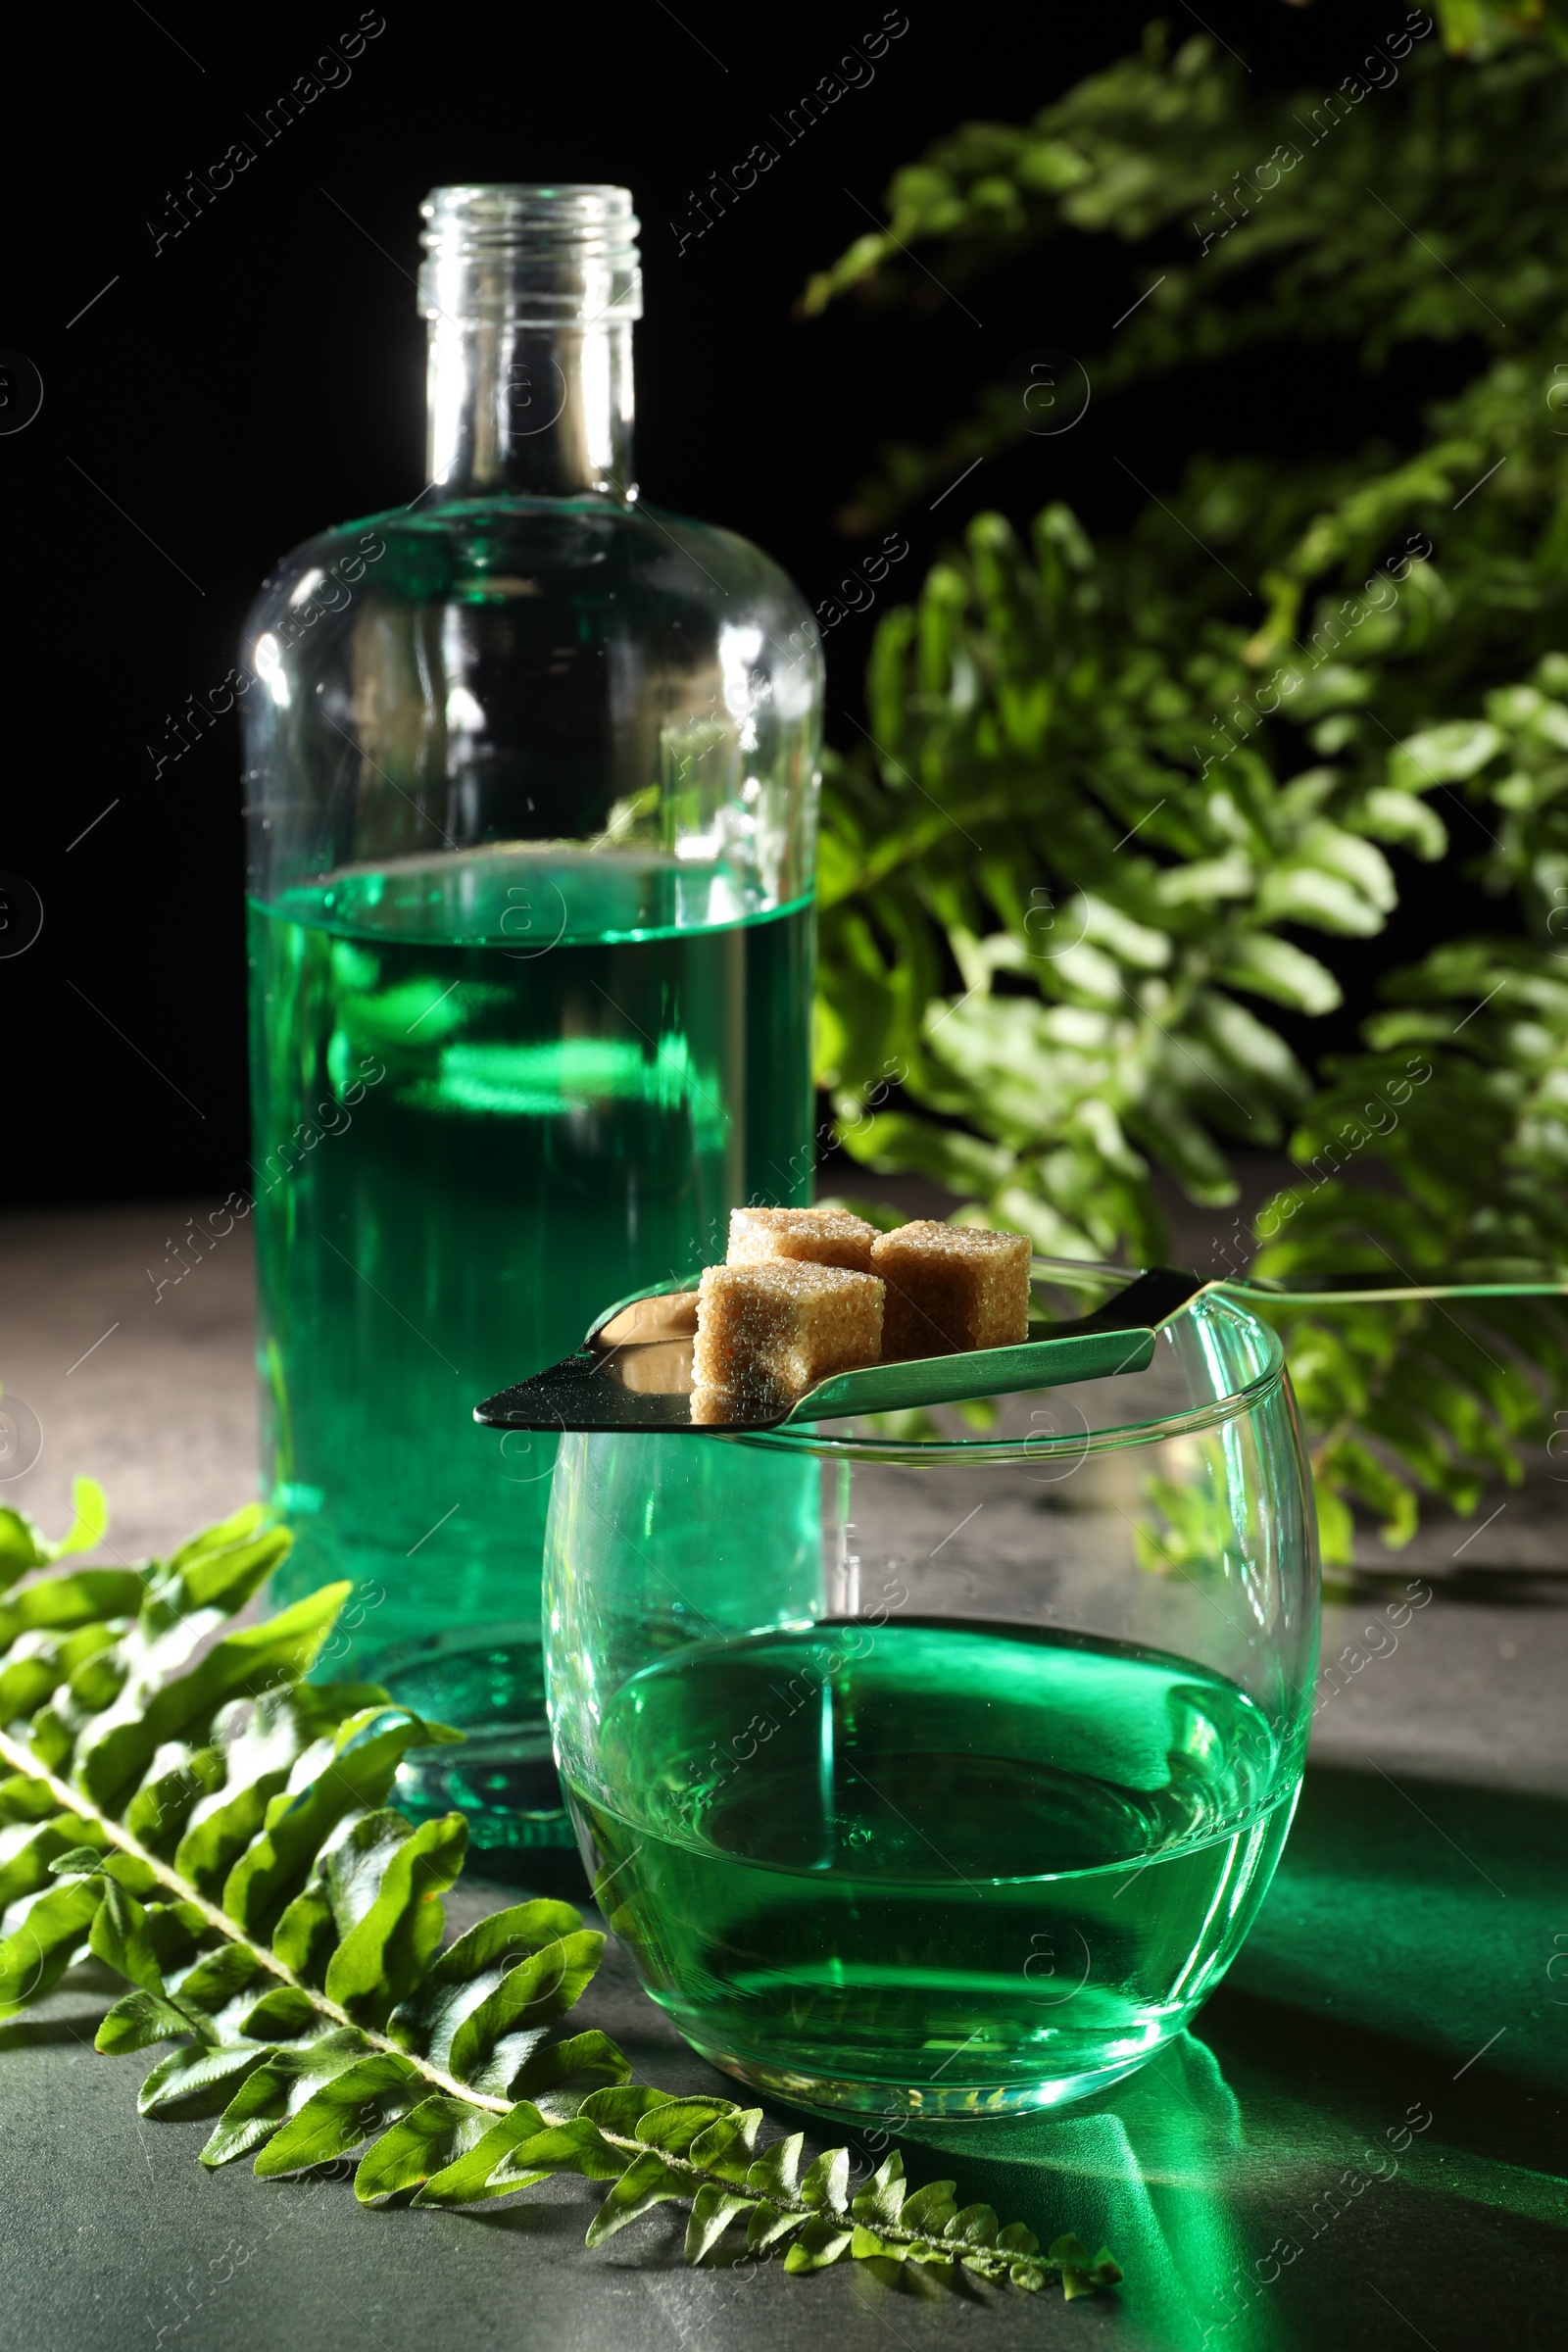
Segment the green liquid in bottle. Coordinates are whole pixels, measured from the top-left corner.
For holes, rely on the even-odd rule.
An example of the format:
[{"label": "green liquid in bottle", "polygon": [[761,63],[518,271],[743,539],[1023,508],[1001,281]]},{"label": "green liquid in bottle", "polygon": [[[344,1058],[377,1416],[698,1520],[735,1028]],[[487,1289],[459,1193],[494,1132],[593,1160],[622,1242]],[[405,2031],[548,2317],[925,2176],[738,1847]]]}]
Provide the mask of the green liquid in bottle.
[{"label": "green liquid in bottle", "polygon": [[993,2113],[1055,2103],[1131,2070],[1175,2032],[1235,1952],[1261,1896],[1293,1810],[1299,1759],[1283,1759],[1264,1715],[1238,1687],[1195,1664],[1128,1647],[970,1622],[899,1621],[778,1632],[703,1645],[637,1673],[609,1703],[598,1755],[613,1808],[578,1787],[568,1788],[612,1926],[633,1950],[649,1989],[701,2051],[747,2081],[813,2104],[896,2117]]},{"label": "green liquid in bottle", "polygon": [[477,1400],[571,1349],[599,1308],[628,1291],[722,1257],[728,1208],[750,1199],[796,1204],[809,1196],[811,1097],[807,1048],[814,936],[809,903],[752,916],[732,904],[718,871],[647,857],[494,850],[344,874],[251,911],[256,1208],[266,1478],[298,1542],[273,1589],[282,1601],[345,1575],[358,1587],[321,1673],[382,1681],[410,1707],[466,1730],[467,1746],[426,1752],[402,1777],[395,1801],[415,1814],[461,1804],[481,1846],[569,1841],[544,1722],[538,1618],[540,1562],[555,1441],[475,1428]]}]

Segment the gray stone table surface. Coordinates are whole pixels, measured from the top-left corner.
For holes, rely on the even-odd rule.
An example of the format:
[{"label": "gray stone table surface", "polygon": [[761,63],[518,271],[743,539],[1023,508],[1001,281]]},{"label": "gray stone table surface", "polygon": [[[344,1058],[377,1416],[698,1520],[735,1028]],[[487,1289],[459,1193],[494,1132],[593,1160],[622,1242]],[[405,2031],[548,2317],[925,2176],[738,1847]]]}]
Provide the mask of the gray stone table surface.
[{"label": "gray stone table surface", "polygon": [[[81,1971],[42,2009],[0,2026],[0,2352],[511,2352],[511,2347],[754,2347],[1114,2346],[1137,2352],[1427,2345],[1430,2352],[1561,2344],[1568,2261],[1568,1504],[1549,1462],[1462,1524],[1436,1519],[1403,1556],[1367,1544],[1348,1598],[1325,1608],[1323,1690],[1302,1804],[1271,1893],[1242,1956],[1189,2034],[1141,2074],[1058,2117],[934,2130],[904,2144],[912,2179],[946,2176],[1050,2238],[1065,2228],[1113,2246],[1128,2275],[1118,2294],[1070,2304],[858,2265],[803,2280],[768,2263],[688,2272],[668,2208],[590,2255],[580,2242],[595,2191],[565,2179],[471,2213],[362,2212],[341,2180],[259,2183],[244,2163],[210,2176],[194,2161],[208,2127],[138,2121],[135,2065],[92,2052],[110,1982]],[[243,1227],[159,1295],[184,1205],[0,1217],[0,1411],[43,1441],[36,1462],[0,1458],[0,1495],[59,1529],[75,1469],[101,1477],[114,1504],[110,1556],[160,1551],[255,1492],[252,1276]],[[618,2036],[644,2079],[677,2090],[724,2085],[676,2036],[614,1950],[581,2014]],[[517,1890],[465,1881],[448,1905],[456,1928]],[[581,1894],[570,1856],[538,1863],[537,1891]],[[1390,1647],[1390,1615],[1414,1580],[1418,1604]]]}]

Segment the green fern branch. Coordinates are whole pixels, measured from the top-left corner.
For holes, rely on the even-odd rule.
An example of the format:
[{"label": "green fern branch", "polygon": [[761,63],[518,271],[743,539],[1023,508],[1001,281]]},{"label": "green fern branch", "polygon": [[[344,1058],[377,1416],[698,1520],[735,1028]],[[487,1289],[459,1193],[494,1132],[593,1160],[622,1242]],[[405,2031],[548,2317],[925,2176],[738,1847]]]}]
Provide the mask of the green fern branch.
[{"label": "green fern branch", "polygon": [[[1289,933],[1374,935],[1396,898],[1385,842],[1440,856],[1446,834],[1417,789],[1380,786],[1327,764],[1278,783],[1263,744],[1238,627],[1180,651],[1191,617],[1185,597],[1150,576],[1137,551],[1099,559],[1073,517],[1059,507],[1039,516],[1026,547],[999,515],[976,517],[961,556],[936,567],[915,609],[881,624],[869,681],[880,771],[835,766],[824,821],[819,1076],[835,1089],[846,1148],[877,1168],[912,1167],[970,1195],[1051,1253],[1157,1255],[1162,1244],[1149,1163],[1161,1160],[1196,1198],[1217,1204],[1235,1196],[1224,1146],[1278,1144],[1307,1102],[1308,1080],[1256,1001],[1319,1014],[1340,1001],[1333,974]],[[1348,674],[1335,663],[1301,664],[1289,697],[1305,717]],[[1387,649],[1397,644],[1415,598],[1365,624]],[[868,1102],[897,1072],[905,1102],[871,1116]],[[950,956],[963,989],[945,993]]]},{"label": "green fern branch", "polygon": [[[1568,1206],[1561,1180],[1568,1153],[1568,975],[1555,954],[1519,943],[1468,942],[1446,947],[1390,985],[1396,1004],[1367,1024],[1373,1052],[1345,1060],[1292,1145],[1309,1179],[1280,1194],[1261,1211],[1259,1273],[1302,1278],[1330,1271],[1397,1280],[1436,1276],[1447,1281],[1558,1280],[1568,1273]],[[1340,1492],[1377,1513],[1385,1542],[1401,1545],[1416,1532],[1420,1490],[1469,1513],[1494,1478],[1521,1479],[1520,1446],[1548,1439],[1553,1408],[1568,1392],[1568,1330],[1552,1301],[1496,1299],[1335,1312],[1271,1310],[1286,1332],[1293,1372],[1312,1433],[1327,1556],[1348,1560],[1351,1528]],[[1376,1162],[1388,1181],[1375,1190],[1339,1171]]]},{"label": "green fern branch", "polygon": [[[1210,37],[1197,32],[1171,50],[1167,29],[1150,25],[1141,52],[1089,76],[1023,124],[972,122],[936,141],[919,163],[897,172],[886,194],[887,227],[860,235],[835,263],[809,279],[798,308],[809,318],[852,291],[879,304],[935,300],[923,254],[946,283],[960,286],[1074,232],[1143,248],[1124,301],[1137,309],[1102,351],[1080,353],[1100,401],[1191,365],[1233,360],[1289,337],[1358,343],[1368,368],[1381,367],[1396,344],[1481,337],[1501,348],[1557,347],[1558,277],[1536,257],[1560,254],[1564,26],[1554,15],[1544,42],[1503,51],[1494,39],[1393,41],[1380,79],[1351,71],[1337,91],[1263,92]],[[858,533],[894,518],[978,462],[1017,447],[1041,424],[1016,384],[983,388],[972,412],[932,446],[889,445],[838,519]],[[1476,21],[1498,28],[1506,12],[1461,0]],[[1396,213],[1368,199],[1368,188],[1403,191]]]},{"label": "green fern branch", "polygon": [[1069,2297],[1116,2282],[1118,2266],[1065,2235],[1043,2254],[1033,2233],[982,2205],[956,2206],[950,2180],[907,2191],[898,2152],[852,2197],[848,2149],[825,2151],[801,2175],[802,2134],[758,2147],[761,2110],[632,2084],[630,2060],[602,2031],[558,2032],[592,1981],[607,1941],[569,1904],[540,1899],[490,1913],[445,1949],[442,1897],[462,1872],[466,1833],[461,1814],[414,1827],[385,1802],[407,1749],[457,1736],[392,1704],[378,1688],[303,1683],[350,1588],[328,1587],[266,1623],[217,1635],[285,1555],[290,1540],[251,1507],[146,1568],[35,1574],[100,1540],[108,1523],[100,1490],[80,1480],[74,1528],[55,1545],[14,1509],[0,1515],[0,1902],[16,1924],[0,1946],[0,2017],[35,2001],[89,1952],[131,1984],[100,2024],[96,2046],[112,2054],[172,2043],[141,2086],[142,2114],[217,2118],[201,2161],[216,2168],[250,2153],[258,2176],[273,2177],[354,2156],[359,2200],[455,2207],[509,2194],[561,2172],[612,2183],[587,2233],[594,2246],[666,2200],[690,2203],[686,2258],[699,2263],[742,2221],[753,2252],[784,2244],[787,2271],[819,2270],[844,2257],[946,2265],[1033,2291],[1056,2279]]},{"label": "green fern branch", "polygon": [[[123,1855],[236,1951],[309,2002],[318,2015],[355,2033],[371,2049],[397,2053],[399,2044],[358,2023],[349,2011],[317,1987],[308,1984],[264,1942],[253,1939],[218,1905],[207,1900],[192,1883],[151,1853],[119,1822],[99,1812],[79,1792],[40,1766],[30,1749],[0,1731],[0,1757],[19,1775],[56,1798],[61,1818],[100,1833],[104,1850],[78,1846],[48,1865],[54,1876],[104,1877],[103,1896],[122,1882],[108,1877],[104,1866],[109,1853]],[[415,2063],[433,2086],[499,2113],[507,2111],[508,2101],[485,2097],[422,2059]],[[145,1933],[145,1914],[128,1899],[115,1903],[115,1926],[107,1931],[119,1936],[127,1957],[132,1949],[126,1937]],[[203,2035],[207,2022],[200,2011],[185,2008],[165,1990],[160,1974],[155,1991],[186,2030]],[[135,1976],[135,1970],[111,1960],[123,1973]]]},{"label": "green fern branch", "polygon": [[[1085,357],[1097,393],[1249,352],[1262,335],[1348,341],[1370,369],[1401,343],[1481,340],[1470,380],[1357,456],[1194,457],[1183,482],[1098,550],[1061,509],[1038,517],[1028,538],[984,514],[930,571],[912,608],[883,612],[866,673],[870,741],[830,766],[825,797],[818,1044],[849,1153],[881,1172],[918,1171],[968,1200],[967,1215],[1024,1231],[1047,1252],[1152,1260],[1166,1251],[1153,1170],[1207,1207],[1235,1198],[1233,1152],[1290,1145],[1306,1173],[1257,1231],[1272,1272],[1453,1271],[1482,1259],[1512,1274],[1568,1268],[1559,1108],[1568,1032],[1568,399],[1562,302],[1563,211],[1564,11],[1453,0],[1437,37],[1385,44],[1399,73],[1332,106],[1270,94],[1200,37],[1118,61],[1023,125],[966,124],[893,183],[889,224],[812,285],[809,308],[853,287],[902,295],[905,250],[937,245],[949,284],[1068,232],[1108,231],[1141,252],[1146,292],[1102,358]],[[1516,1478],[1568,1392],[1560,1315],[1523,1304],[1282,1315],[1313,1449],[1327,1550],[1348,1561],[1356,1505],[1404,1543],[1428,1494],[1468,1513],[1494,1477]],[[1400,853],[1459,864],[1519,914],[1531,948],[1451,942],[1401,1005],[1362,1028],[1371,1052],[1312,1079],[1274,1007],[1318,1018],[1342,1002],[1325,938],[1376,939],[1397,905]],[[960,472],[1039,420],[997,389],[944,453],[900,452],[860,498],[869,513]],[[1436,1073],[1389,1144],[1377,1088],[1403,1068],[1402,1038]],[[1220,230],[1181,254],[1146,241],[1195,215]],[[1259,170],[1277,140],[1295,137],[1303,156]],[[1398,218],[1368,197],[1399,181]],[[1231,181],[1233,230],[1209,204]]]}]

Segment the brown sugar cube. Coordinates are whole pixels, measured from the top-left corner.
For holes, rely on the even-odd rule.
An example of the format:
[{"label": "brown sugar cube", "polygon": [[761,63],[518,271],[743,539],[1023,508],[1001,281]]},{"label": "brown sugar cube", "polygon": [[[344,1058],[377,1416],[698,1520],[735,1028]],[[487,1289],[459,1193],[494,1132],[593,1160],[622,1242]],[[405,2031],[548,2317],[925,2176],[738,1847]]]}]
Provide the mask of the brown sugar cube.
[{"label": "brown sugar cube", "polygon": [[732,1264],[786,1260],[808,1261],[850,1269],[865,1275],[871,1272],[871,1251],[878,1229],[849,1212],[824,1208],[736,1208],[731,1210],[727,1261]]},{"label": "brown sugar cube", "polygon": [[776,1403],[781,1411],[787,1409],[790,1399],[781,1394],[776,1396],[764,1388],[744,1392],[697,1387],[693,1389],[690,1398],[690,1418],[693,1427],[710,1426],[721,1427],[756,1416],[757,1411]]},{"label": "brown sugar cube", "polygon": [[798,1396],[829,1374],[879,1360],[885,1286],[879,1278],[847,1269],[783,1258],[759,1262],[707,1268],[701,1278],[693,1371],[696,1388]]},{"label": "brown sugar cube", "polygon": [[872,1250],[873,1267],[886,1283],[882,1360],[901,1360],[1019,1343],[1027,1339],[1031,1245],[1024,1236],[919,1220],[878,1236]]}]

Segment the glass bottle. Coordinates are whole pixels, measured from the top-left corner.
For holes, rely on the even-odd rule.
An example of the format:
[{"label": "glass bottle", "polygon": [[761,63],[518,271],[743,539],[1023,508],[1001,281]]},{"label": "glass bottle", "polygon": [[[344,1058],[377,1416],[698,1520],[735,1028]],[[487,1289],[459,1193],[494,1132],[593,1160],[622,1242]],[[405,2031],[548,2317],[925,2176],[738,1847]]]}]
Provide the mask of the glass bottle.
[{"label": "glass bottle", "polygon": [[808,1200],[811,1166],[808,1034],[821,655],[808,610],[779,567],[738,535],[644,506],[631,475],[631,325],[642,310],[635,220],[624,189],[565,185],[437,188],[425,202],[420,303],[430,327],[427,487],[407,506],[324,533],[286,558],[265,583],[244,632],[253,1095],[265,1488],[297,1536],[281,1597],[345,1575],[356,1585],[327,1673],[368,1679],[468,1738],[413,1759],[397,1798],[414,1815],[461,1803],[485,1847],[569,1842],[543,1720],[539,1573],[554,1443],[475,1429],[476,1400],[569,1349],[607,1299],[718,1257],[731,1205]]}]

